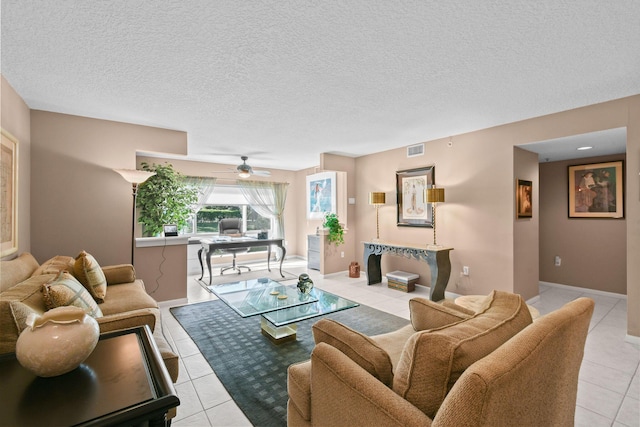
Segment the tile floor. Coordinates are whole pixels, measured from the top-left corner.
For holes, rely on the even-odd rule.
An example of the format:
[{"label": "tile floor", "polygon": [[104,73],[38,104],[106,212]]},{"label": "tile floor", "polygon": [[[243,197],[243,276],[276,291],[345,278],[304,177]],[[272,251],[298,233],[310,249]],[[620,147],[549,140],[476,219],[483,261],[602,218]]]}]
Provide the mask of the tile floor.
[{"label": "tile floor", "polygon": [[[575,421],[576,426],[587,426],[640,427],[640,346],[625,342],[627,308],[625,299],[577,288],[540,284],[540,295],[529,303],[545,314],[580,296],[588,296],[595,300],[596,304],[585,348],[585,354],[580,373]],[[170,313],[168,306],[162,306],[164,331],[168,339],[180,355],[180,376],[175,385],[181,404],[172,423],[174,427],[195,426],[252,426],[228,394],[194,343]],[[354,279],[343,273],[324,276],[313,270],[306,271],[306,260],[293,258],[284,262],[284,269],[295,274],[308,272],[316,285],[322,289],[404,318],[409,318],[408,299],[418,296],[428,297],[428,288],[417,286],[416,291],[408,294],[387,288],[382,284],[367,286],[365,278]],[[216,298],[198,284],[195,277],[188,277],[188,303],[210,300]],[[264,266],[256,265],[253,269],[259,269]],[[454,293],[446,297],[455,297]]]}]

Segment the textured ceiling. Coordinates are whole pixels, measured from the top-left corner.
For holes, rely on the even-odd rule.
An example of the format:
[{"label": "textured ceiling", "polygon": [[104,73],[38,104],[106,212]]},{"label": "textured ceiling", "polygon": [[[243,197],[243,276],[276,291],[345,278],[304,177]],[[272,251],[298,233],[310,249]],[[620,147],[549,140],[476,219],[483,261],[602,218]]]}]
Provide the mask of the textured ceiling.
[{"label": "textured ceiling", "polygon": [[493,1],[465,0],[433,1],[329,0],[314,2],[275,0],[253,1],[173,0],[57,1],[3,0],[1,6],[1,72],[31,108],[187,131],[190,158],[237,165],[240,154],[248,154],[251,166],[296,170],[317,165],[321,151],[357,156],[561,111],[640,93],[640,2],[636,0],[583,0]]}]

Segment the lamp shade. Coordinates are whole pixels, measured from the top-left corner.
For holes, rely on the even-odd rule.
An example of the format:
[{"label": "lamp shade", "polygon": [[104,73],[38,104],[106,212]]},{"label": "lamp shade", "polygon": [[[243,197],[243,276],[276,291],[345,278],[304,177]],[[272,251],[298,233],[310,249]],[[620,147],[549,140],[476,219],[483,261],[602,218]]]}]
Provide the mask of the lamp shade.
[{"label": "lamp shade", "polygon": [[114,171],[118,173],[128,182],[135,184],[139,184],[145,182],[147,179],[156,174],[155,172],[151,172],[131,169],[114,169]]},{"label": "lamp shade", "polygon": [[429,203],[435,203],[444,202],[445,200],[445,192],[444,188],[431,188],[426,190],[426,201]]},{"label": "lamp shade", "polygon": [[370,192],[369,195],[369,204],[372,205],[380,205],[385,204],[386,200],[385,193],[383,192]]}]

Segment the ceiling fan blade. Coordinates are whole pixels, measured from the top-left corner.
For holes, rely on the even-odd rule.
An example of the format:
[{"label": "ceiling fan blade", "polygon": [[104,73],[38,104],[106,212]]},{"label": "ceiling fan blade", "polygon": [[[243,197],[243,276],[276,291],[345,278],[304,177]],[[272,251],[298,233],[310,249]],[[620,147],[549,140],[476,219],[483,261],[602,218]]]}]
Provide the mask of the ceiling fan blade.
[{"label": "ceiling fan blade", "polygon": [[253,175],[260,176],[271,176],[271,172],[266,170],[253,170]]}]

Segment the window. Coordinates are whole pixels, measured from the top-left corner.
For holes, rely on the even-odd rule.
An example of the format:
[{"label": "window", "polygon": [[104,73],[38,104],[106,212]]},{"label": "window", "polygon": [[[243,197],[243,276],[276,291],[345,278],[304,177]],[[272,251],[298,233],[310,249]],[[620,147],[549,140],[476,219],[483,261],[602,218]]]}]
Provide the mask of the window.
[{"label": "window", "polygon": [[247,201],[238,187],[233,185],[216,185],[212,193],[204,203],[198,207],[197,212],[192,219],[190,230],[186,231],[192,234],[213,234],[218,233],[218,221],[223,218],[241,218],[245,232],[249,234],[256,234],[260,231],[269,231],[272,227],[270,218],[266,218],[260,215],[246,203]]}]

